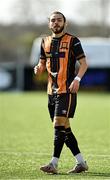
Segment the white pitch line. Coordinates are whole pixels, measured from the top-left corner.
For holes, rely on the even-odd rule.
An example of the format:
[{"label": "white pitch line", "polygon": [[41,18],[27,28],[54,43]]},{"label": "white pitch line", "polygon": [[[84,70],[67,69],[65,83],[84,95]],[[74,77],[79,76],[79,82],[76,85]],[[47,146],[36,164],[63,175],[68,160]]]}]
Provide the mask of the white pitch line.
[{"label": "white pitch line", "polygon": [[46,153],[44,152],[45,153],[41,152],[43,153],[39,152],[12,152],[8,151],[4,152],[5,151],[0,151],[0,154],[6,154],[13,155],[11,154],[16,155],[51,155],[48,153]]},{"label": "white pitch line", "polygon": [[[0,154],[15,155],[41,155],[39,156],[44,155],[51,155],[49,153],[41,152],[13,152],[9,151],[3,152],[5,151],[0,151]],[[106,155],[108,154],[86,154],[86,157],[110,157],[110,154]]]},{"label": "white pitch line", "polygon": [[87,154],[86,156],[97,157],[110,157],[110,154],[106,155],[108,154],[93,154],[95,155],[91,154]]}]

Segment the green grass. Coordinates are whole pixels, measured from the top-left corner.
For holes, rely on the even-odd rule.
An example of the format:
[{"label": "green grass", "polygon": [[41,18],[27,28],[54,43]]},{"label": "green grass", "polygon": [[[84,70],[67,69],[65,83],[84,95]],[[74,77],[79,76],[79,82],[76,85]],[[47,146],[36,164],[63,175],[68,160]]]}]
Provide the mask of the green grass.
[{"label": "green grass", "polygon": [[49,118],[47,107],[47,97],[46,93],[0,93],[0,179],[87,179],[110,179],[110,94],[98,93],[78,93],[78,103],[76,113],[74,118],[71,122],[72,129],[74,132],[77,138],[82,152],[89,165],[89,171],[85,173],[73,175],[68,175],[65,173],[75,165],[75,161],[69,150],[64,146],[61,157],[59,163],[59,175],[51,175],[45,174],[39,170],[40,165],[48,163],[51,157],[53,146],[53,127],[51,122]]}]

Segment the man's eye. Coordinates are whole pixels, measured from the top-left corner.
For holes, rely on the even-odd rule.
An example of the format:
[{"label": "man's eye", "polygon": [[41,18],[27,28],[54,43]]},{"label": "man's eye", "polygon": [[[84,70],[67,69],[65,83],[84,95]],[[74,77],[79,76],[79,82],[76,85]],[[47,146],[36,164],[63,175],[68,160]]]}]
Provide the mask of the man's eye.
[{"label": "man's eye", "polygon": [[61,20],[63,19],[58,19],[59,22],[63,21]]},{"label": "man's eye", "polygon": [[62,22],[62,19],[55,19],[51,19],[51,22],[55,22],[57,20],[58,22]]},{"label": "man's eye", "polygon": [[51,22],[55,22],[55,19],[52,19]]}]

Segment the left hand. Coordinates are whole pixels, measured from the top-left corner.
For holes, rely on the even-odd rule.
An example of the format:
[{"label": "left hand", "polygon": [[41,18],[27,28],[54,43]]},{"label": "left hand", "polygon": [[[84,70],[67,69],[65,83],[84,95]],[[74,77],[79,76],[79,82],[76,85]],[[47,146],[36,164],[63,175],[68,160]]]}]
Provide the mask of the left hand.
[{"label": "left hand", "polygon": [[70,85],[69,88],[71,93],[77,93],[79,89],[80,83],[79,81],[74,79]]}]

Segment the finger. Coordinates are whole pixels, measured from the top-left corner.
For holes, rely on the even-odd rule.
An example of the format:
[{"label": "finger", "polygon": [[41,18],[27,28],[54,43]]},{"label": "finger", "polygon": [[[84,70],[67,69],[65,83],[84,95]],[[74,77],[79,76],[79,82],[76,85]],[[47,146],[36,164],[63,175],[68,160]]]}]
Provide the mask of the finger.
[{"label": "finger", "polygon": [[74,88],[72,87],[69,88],[71,93],[75,92],[74,91]]},{"label": "finger", "polygon": [[34,72],[36,75],[36,69],[34,67]]},{"label": "finger", "polygon": [[34,69],[34,73],[36,74],[37,73],[37,69],[35,67]]}]

